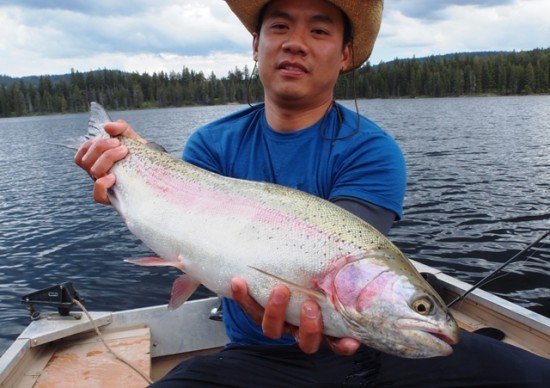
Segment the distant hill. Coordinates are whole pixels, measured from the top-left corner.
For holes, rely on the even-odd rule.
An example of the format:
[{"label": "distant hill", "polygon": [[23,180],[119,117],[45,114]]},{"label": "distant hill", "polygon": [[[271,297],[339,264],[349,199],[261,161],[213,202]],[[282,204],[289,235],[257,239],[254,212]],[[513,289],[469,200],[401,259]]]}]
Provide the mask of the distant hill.
[{"label": "distant hill", "polygon": [[[9,117],[42,114],[84,112],[92,101],[98,101],[108,109],[137,109],[254,102],[263,101],[263,88],[255,75],[250,83],[250,72],[246,66],[243,70],[236,68],[221,79],[183,67],[182,72],[143,74],[103,69],[83,73],[72,70],[70,74],[34,76],[18,78],[0,75],[0,117]],[[516,52],[470,52],[391,60],[374,65],[369,63],[364,65],[354,74],[345,74],[338,79],[334,94],[336,99],[371,98],[455,97],[464,96],[550,94],[550,48]]]},{"label": "distant hill", "polygon": [[[37,86],[39,82],[40,77],[47,76],[54,84],[60,80],[69,81],[71,76],[70,72],[65,74],[51,75],[37,75],[21,77],[13,77],[6,75],[0,75],[0,85],[8,86],[15,82],[23,81],[25,83]],[[428,59],[448,59],[457,57],[486,57],[505,54],[510,54],[514,52],[496,51],[482,51],[480,52],[468,52],[454,53],[415,58],[414,59],[419,62],[422,62]],[[390,65],[396,61],[404,61],[411,60],[414,58],[395,58],[397,59],[385,62],[383,64]],[[373,69],[377,68],[378,64],[371,64]],[[99,72],[104,70],[95,70],[91,72]]]},{"label": "distant hill", "polygon": [[71,74],[63,74],[59,75],[37,75],[21,77],[12,77],[5,75],[0,75],[0,86],[8,86],[14,83],[22,81],[26,84],[31,84],[37,86],[39,82],[40,77],[47,77],[54,83],[60,80],[64,80],[66,81],[70,79]]},{"label": "distant hill", "polygon": [[[428,59],[433,60],[443,60],[457,58],[474,57],[478,57],[480,58],[511,54],[516,52],[498,51],[480,51],[478,52],[461,52],[444,54],[427,56],[423,57],[403,58],[397,58],[394,60],[388,61],[384,61],[385,64],[391,64],[396,61],[406,61],[414,59],[419,62],[427,61]],[[372,65],[373,69],[374,68],[379,65]]]}]

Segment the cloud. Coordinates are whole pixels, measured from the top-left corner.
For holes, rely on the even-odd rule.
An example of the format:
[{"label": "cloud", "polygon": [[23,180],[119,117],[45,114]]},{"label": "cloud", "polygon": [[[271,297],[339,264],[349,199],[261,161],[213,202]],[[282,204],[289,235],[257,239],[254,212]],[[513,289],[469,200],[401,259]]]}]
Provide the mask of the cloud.
[{"label": "cloud", "polygon": [[[137,0],[130,2],[106,0],[0,0],[0,73],[14,76],[67,73],[72,68],[82,71],[104,68],[143,72],[180,70],[185,66],[191,69],[223,76],[236,67],[251,66],[251,37],[222,0]],[[372,64],[399,58],[417,57],[465,51],[528,50],[539,47],[548,47],[550,0],[418,0],[393,0],[386,2],[382,29],[371,59]]]},{"label": "cloud", "polygon": [[396,58],[418,57],[459,52],[528,50],[549,47],[550,23],[546,15],[550,14],[550,1],[538,0],[494,1],[431,1],[419,2],[424,7],[433,6],[431,19],[427,22],[428,12],[421,17],[415,17],[413,12],[408,11],[411,7],[404,6],[405,0],[398,0],[386,8],[381,32],[373,54],[373,62],[378,63],[375,59],[390,60]]},{"label": "cloud", "polygon": [[[232,52],[244,49],[243,41],[234,37],[242,37],[232,18],[218,14],[214,15],[213,0],[208,1],[163,1],[159,2],[141,1],[139,7],[124,5],[133,12],[100,13],[91,11],[86,6],[64,1],[54,7],[46,6],[38,12],[26,12],[19,8],[12,8],[12,18],[28,33],[29,38],[23,43],[40,47],[50,47],[54,57],[61,53],[71,56],[86,53],[111,51],[134,54],[148,52],[172,52],[183,55],[201,55],[219,51]],[[26,1],[24,5],[39,3],[34,1]],[[95,4],[93,10],[100,6],[102,2]],[[86,4],[95,2],[77,2]]]},{"label": "cloud", "polygon": [[386,1],[386,7],[394,10],[398,10],[405,16],[424,21],[433,20],[440,20],[445,18],[445,11],[450,8],[457,7],[467,7],[472,6],[480,9],[483,8],[495,7],[512,4],[515,0],[428,0],[415,1],[405,0],[394,0],[391,3]]},{"label": "cloud", "polygon": [[[13,58],[20,62],[16,75],[20,75],[24,68],[35,68],[30,74],[51,73],[47,68],[57,68],[64,65],[66,73],[70,68],[89,69],[105,67],[133,71],[149,71],[157,65],[157,71],[171,69],[180,61],[176,69],[197,64],[208,66],[195,70],[215,71],[219,73],[223,65],[227,69],[227,60],[240,58],[234,65],[242,67],[245,56],[250,56],[251,37],[228,10],[226,4],[220,0],[188,1],[167,0],[159,1],[142,0],[133,3],[105,1],[0,1],[0,57]],[[0,73],[13,74],[8,63],[0,66]],[[37,64],[45,64],[41,69]]]},{"label": "cloud", "polygon": [[155,1],[147,0],[133,0],[130,7],[128,3],[119,1],[105,0],[96,0],[92,1],[86,0],[0,0],[0,6],[11,6],[23,8],[29,10],[58,10],[91,15],[112,15],[121,14],[130,15],[142,12],[154,4],[160,4],[167,2],[164,0]]}]

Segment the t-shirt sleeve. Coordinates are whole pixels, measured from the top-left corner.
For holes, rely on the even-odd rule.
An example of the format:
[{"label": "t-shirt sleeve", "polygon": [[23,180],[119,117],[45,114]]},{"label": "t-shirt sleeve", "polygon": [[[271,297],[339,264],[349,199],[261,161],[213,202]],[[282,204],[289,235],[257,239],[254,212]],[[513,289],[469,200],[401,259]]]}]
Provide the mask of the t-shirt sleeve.
[{"label": "t-shirt sleeve", "polygon": [[198,129],[191,135],[187,142],[183,152],[182,159],[187,162],[212,172],[222,174],[222,167],[218,151],[216,147],[217,142],[210,135],[211,129],[209,126],[205,126]]},{"label": "t-shirt sleeve", "polygon": [[348,145],[346,151],[337,166],[330,198],[333,201],[339,198],[344,198],[348,197],[357,198],[389,210],[395,213],[396,219],[400,219],[402,215],[406,184],[406,172],[405,163],[402,152],[393,138],[383,131],[371,131],[363,134]]}]

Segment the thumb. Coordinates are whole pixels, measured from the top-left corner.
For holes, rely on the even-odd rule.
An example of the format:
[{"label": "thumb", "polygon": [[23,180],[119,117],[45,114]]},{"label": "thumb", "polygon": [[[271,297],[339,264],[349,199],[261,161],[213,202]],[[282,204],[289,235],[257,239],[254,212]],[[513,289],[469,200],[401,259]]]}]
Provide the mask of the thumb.
[{"label": "thumb", "polygon": [[123,136],[134,139],[143,143],[147,141],[138,134],[133,129],[126,121],[122,120],[117,120],[119,121],[112,122],[105,124],[104,128],[107,133],[113,137],[118,136]]}]

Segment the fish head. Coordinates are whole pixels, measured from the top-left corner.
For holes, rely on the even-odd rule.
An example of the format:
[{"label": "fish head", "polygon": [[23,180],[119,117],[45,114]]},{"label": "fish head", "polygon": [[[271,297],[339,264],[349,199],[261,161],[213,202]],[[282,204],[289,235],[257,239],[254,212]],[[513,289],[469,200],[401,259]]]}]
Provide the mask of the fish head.
[{"label": "fish head", "polygon": [[368,345],[389,354],[407,358],[425,358],[450,355],[453,351],[450,345],[458,342],[458,327],[441,298],[421,276],[412,268],[403,267],[391,268],[387,263],[392,261],[385,252],[376,252],[373,256],[351,261],[344,265],[333,275],[331,297],[336,308],[340,311],[353,337]]}]

